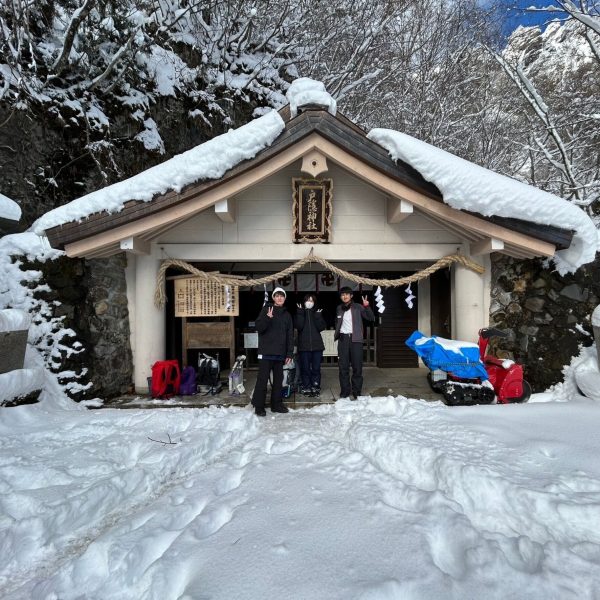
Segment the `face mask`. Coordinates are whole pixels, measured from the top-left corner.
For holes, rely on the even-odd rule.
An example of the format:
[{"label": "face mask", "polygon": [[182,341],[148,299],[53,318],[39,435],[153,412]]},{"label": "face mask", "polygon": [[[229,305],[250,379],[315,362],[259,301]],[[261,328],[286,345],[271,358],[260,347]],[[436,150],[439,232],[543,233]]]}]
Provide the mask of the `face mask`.
[{"label": "face mask", "polygon": [[305,303],[305,307],[308,309],[312,309],[314,305],[314,302],[310,301],[306,301]]}]

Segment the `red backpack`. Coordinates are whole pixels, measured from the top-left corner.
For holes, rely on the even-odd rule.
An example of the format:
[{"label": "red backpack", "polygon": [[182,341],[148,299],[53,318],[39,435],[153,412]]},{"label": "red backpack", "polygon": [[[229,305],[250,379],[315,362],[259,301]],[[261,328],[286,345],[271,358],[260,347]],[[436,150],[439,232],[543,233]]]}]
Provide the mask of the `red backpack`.
[{"label": "red backpack", "polygon": [[164,361],[157,361],[152,367],[152,373],[151,394],[153,398],[168,398],[178,393],[179,389],[181,376],[178,361],[176,360],[168,360]]}]

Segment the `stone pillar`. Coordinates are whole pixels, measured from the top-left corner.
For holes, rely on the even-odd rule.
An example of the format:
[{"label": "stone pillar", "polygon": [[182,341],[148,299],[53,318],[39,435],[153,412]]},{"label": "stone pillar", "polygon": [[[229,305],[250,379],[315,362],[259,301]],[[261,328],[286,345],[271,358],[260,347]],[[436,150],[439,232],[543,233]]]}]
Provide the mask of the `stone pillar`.
[{"label": "stone pillar", "polygon": [[453,302],[454,309],[453,313],[454,321],[452,329],[454,340],[477,342],[479,329],[487,325],[488,319],[484,312],[484,295],[486,288],[484,276],[480,275],[469,269],[459,264],[455,264],[454,271]]},{"label": "stone pillar", "polygon": [[160,261],[150,255],[137,255],[135,271],[135,337],[134,378],[136,393],[148,393],[147,379],[151,374],[151,366],[158,360],[164,360],[166,343],[165,334],[166,327],[165,310],[156,308],[154,304],[154,293]]}]

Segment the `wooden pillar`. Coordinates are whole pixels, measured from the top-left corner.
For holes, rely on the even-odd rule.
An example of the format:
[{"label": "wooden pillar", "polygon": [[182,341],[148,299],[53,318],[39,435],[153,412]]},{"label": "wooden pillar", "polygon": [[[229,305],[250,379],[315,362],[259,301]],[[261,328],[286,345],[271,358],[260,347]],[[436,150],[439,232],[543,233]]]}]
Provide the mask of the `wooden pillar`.
[{"label": "wooden pillar", "polygon": [[156,361],[165,359],[166,327],[165,308],[159,309],[154,305],[154,293],[160,261],[149,255],[136,255],[135,297],[135,330],[134,379],[136,393],[148,393],[147,378],[151,376],[151,367]]},{"label": "wooden pillar", "polygon": [[452,330],[454,340],[477,342],[479,329],[487,325],[487,319],[484,313],[484,295],[486,287],[484,277],[457,263],[454,268],[453,305],[454,305]]}]

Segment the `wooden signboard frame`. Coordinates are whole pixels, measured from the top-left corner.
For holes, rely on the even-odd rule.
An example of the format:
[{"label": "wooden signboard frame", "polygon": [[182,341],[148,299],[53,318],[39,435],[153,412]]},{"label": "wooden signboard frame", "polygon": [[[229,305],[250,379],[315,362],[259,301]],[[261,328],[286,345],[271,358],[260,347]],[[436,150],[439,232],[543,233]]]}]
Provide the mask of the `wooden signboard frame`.
[{"label": "wooden signboard frame", "polygon": [[230,317],[227,321],[195,322],[189,322],[185,316],[182,320],[182,361],[184,366],[187,366],[187,350],[204,350],[229,349],[230,367],[235,363],[235,337],[234,318]]},{"label": "wooden signboard frame", "polygon": [[331,239],[332,207],[333,179],[314,179],[292,178],[293,229],[292,236],[294,243],[329,243]]}]

